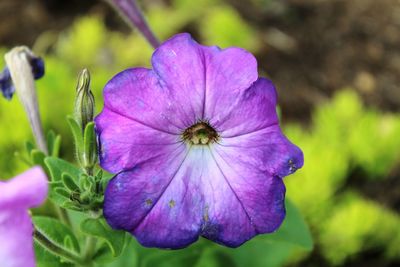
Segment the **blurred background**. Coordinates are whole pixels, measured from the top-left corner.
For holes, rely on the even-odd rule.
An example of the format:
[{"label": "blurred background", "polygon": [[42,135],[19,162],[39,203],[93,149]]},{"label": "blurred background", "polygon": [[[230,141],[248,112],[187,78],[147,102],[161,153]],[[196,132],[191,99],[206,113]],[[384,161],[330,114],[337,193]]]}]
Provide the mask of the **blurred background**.
[{"label": "blurred background", "polygon": [[[258,59],[260,73],[272,79],[277,86],[282,124],[286,135],[305,152],[305,166],[294,175],[285,178],[288,196],[300,210],[309,226],[314,240],[313,251],[296,250],[281,258],[275,253],[275,261],[265,261],[264,266],[400,266],[400,23],[400,0],[394,0],[180,0],[141,0],[141,5],[153,30],[162,41],[178,32],[190,32],[200,43],[222,47],[239,46],[252,52]],[[105,2],[93,0],[0,0],[0,55],[13,46],[24,44],[33,48],[34,52],[46,60],[46,76],[37,82],[40,106],[46,131],[51,129],[63,136],[62,157],[73,160],[72,142],[64,116],[72,113],[77,73],[85,66],[92,72],[92,89],[96,97],[98,112],[102,107],[101,92],[104,85],[114,74],[130,66],[149,66],[152,49],[138,33],[131,30]],[[12,177],[27,167],[18,155],[24,148],[24,141],[33,139],[26,118],[17,97],[10,101],[0,98],[0,178]],[[0,67],[4,67],[4,60],[0,60]]]}]

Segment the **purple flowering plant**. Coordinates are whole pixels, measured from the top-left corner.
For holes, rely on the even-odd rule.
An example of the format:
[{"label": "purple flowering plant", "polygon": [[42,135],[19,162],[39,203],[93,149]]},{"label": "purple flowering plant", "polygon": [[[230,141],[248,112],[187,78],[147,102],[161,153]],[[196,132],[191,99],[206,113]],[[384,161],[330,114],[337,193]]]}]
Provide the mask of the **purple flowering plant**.
[{"label": "purple flowering plant", "polygon": [[[0,77],[0,88],[5,98],[10,99],[15,91],[26,110],[37,145],[27,143],[26,163],[39,166],[7,183],[0,183],[0,262],[6,263],[6,267],[36,266],[105,266],[114,260],[114,266],[125,266],[134,262],[139,266],[194,266],[195,262],[208,266],[214,258],[224,257],[223,264],[264,266],[265,262],[256,259],[284,252],[288,255],[291,247],[298,246],[311,250],[312,244],[307,227],[295,207],[285,197],[284,178],[303,166],[303,152],[285,137],[280,128],[276,110],[278,101],[277,92],[271,80],[259,76],[255,57],[244,49],[233,47],[225,49],[200,45],[187,33],[177,34],[160,44],[148,26],[135,2],[131,0],[108,0],[127,22],[136,27],[155,49],[151,61],[152,69],[137,67],[118,72],[104,87],[104,107],[98,116],[94,114],[95,100],[90,88],[90,75],[87,69],[82,70],[78,79],[73,116],[67,117],[74,142],[76,164],[59,158],[61,137],[52,132],[44,137],[39,111],[34,80],[44,76],[44,62],[25,47],[16,47],[5,55],[7,65]],[[26,210],[43,202],[49,187],[49,195],[45,207],[52,211],[46,216],[40,216],[34,210],[32,220]]]},{"label": "purple flowering plant", "polygon": [[105,192],[104,215],[111,227],[131,232],[145,246],[167,248],[183,248],[196,241],[200,235],[221,244],[235,248],[258,234],[273,232],[280,226],[285,216],[285,189],[282,178],[292,173],[303,165],[303,156],[300,149],[288,141],[279,128],[276,106],[277,96],[272,82],[267,79],[258,77],[256,59],[248,52],[239,48],[222,49],[198,45],[188,34],[178,34],[160,45],[155,51],[152,58],[153,69],[135,68],[126,70],[118,74],[104,87],[104,109],[95,119],[99,142],[100,165],[106,170],[116,175],[109,183]]},{"label": "purple flowering plant", "polygon": [[32,236],[33,230],[32,222],[27,210],[30,208],[40,205],[46,199],[48,188],[46,175],[40,167],[35,167],[19,175],[7,182],[0,182],[0,258],[2,266],[7,267],[15,267],[22,266],[31,267],[35,266],[35,260],[33,248],[33,240]]}]

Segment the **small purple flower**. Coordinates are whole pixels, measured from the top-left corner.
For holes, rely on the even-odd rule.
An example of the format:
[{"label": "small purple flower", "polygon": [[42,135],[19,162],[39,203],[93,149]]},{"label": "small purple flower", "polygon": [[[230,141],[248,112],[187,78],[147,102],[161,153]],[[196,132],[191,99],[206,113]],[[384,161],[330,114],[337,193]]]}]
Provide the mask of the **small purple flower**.
[{"label": "small purple flower", "polygon": [[12,82],[11,76],[8,68],[6,66],[0,74],[0,90],[4,98],[8,99],[6,100],[11,100],[12,97],[15,91],[15,88]]},{"label": "small purple flower", "polygon": [[[6,66],[0,74],[0,90],[3,95],[3,97],[7,99],[7,100],[11,100],[12,97],[15,91],[15,87],[12,81],[12,80],[8,66],[7,68]],[[28,59],[32,69],[32,73],[35,80],[39,79],[44,76],[45,68],[43,59],[39,57],[36,57],[32,56],[32,57]]]},{"label": "small purple flower", "polygon": [[2,267],[31,267],[35,266],[35,261],[33,247],[33,228],[31,219],[27,209],[40,205],[46,199],[48,187],[46,176],[40,167],[35,167],[7,182],[0,182],[0,262]]},{"label": "small purple flower", "polygon": [[137,68],[128,69],[116,75],[104,88],[104,109],[95,120],[99,137],[101,166],[108,171],[116,174],[107,187],[105,195],[104,214],[108,222],[113,228],[126,230],[133,234],[142,245],[150,247],[171,248],[182,248],[194,242],[201,236],[230,247],[236,247],[258,234],[273,232],[279,227],[285,216],[284,198],[286,190],[281,178],[292,173],[303,165],[303,155],[300,149],[291,143],[281,132],[276,111],[277,94],[273,85],[268,79],[258,77],[256,59],[248,52],[239,48],[222,49],[199,45],[187,34],[178,34],[162,44],[154,53],[152,59],[153,69]]}]

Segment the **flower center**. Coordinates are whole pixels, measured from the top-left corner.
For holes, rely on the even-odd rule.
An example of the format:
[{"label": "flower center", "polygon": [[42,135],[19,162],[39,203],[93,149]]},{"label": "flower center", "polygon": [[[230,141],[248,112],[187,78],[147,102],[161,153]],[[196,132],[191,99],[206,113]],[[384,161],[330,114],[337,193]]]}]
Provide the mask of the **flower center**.
[{"label": "flower center", "polygon": [[219,136],[215,130],[210,126],[208,122],[202,121],[200,121],[185,130],[182,135],[183,140],[190,143],[190,144],[197,145],[207,145],[215,142],[218,140]]}]

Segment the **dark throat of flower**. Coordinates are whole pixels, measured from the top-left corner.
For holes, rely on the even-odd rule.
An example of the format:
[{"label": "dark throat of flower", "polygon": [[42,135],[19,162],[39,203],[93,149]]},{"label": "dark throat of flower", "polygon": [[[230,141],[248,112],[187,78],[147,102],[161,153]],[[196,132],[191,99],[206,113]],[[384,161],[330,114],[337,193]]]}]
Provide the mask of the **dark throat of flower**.
[{"label": "dark throat of flower", "polygon": [[182,139],[186,142],[192,145],[208,145],[218,141],[219,137],[219,136],[216,130],[206,121],[200,121],[185,130],[182,135]]}]

